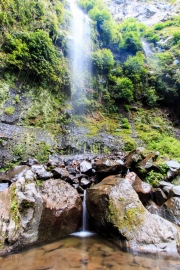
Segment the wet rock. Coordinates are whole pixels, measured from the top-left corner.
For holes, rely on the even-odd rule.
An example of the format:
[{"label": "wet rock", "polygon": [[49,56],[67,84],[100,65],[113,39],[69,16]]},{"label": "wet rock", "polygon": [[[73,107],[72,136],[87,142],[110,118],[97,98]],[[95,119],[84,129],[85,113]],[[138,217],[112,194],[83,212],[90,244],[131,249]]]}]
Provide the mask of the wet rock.
[{"label": "wet rock", "polygon": [[79,193],[84,194],[84,189],[80,186],[79,185],[77,189]]},{"label": "wet rock", "polygon": [[180,226],[180,198],[178,197],[172,197],[164,203],[161,207],[161,212],[162,216],[175,224],[179,226]]},{"label": "wet rock", "polygon": [[[177,251],[176,245],[176,241],[179,241],[179,234],[176,228],[172,226],[172,224],[159,216],[150,214],[144,207],[140,201],[136,193],[128,180],[113,176],[114,177],[109,176],[100,183],[92,186],[87,191],[87,209],[90,217],[93,222],[95,227],[99,232],[113,241],[117,244],[141,251],[158,252],[170,252],[171,248]],[[165,244],[163,249],[161,244]]]},{"label": "wet rock", "polygon": [[167,197],[165,193],[164,193],[162,189],[158,188],[153,188],[153,194],[152,192],[153,196],[154,201],[158,204],[157,205],[161,206],[167,199]]},{"label": "wet rock", "polygon": [[84,161],[80,163],[80,170],[82,173],[86,173],[92,169],[92,164],[91,163],[87,161]]},{"label": "wet rock", "polygon": [[121,160],[104,159],[101,159],[94,162],[96,163],[94,164],[93,167],[97,172],[98,173],[109,173],[107,174],[112,173],[117,173],[123,170],[126,171],[126,167],[124,166],[124,162]]},{"label": "wet rock", "polygon": [[148,201],[146,205],[146,209],[152,214],[154,214],[158,215],[159,213],[159,207],[154,201],[150,200],[151,201]]},{"label": "wet rock", "polygon": [[53,177],[53,174],[45,169],[44,165],[33,165],[31,168],[32,172],[36,174],[38,179],[45,180],[49,179]]},{"label": "wet rock", "polygon": [[24,165],[21,165],[17,166],[11,169],[6,172],[7,179],[8,179],[12,182],[18,181],[17,180],[18,178],[22,176],[23,176],[23,175],[29,168],[29,166]]},{"label": "wet rock", "polygon": [[61,178],[61,179],[66,181],[70,180],[70,176],[69,172],[65,169],[61,168],[54,168],[52,171],[53,174],[55,178]]},{"label": "wet rock", "polygon": [[127,174],[125,178],[129,180],[131,182],[134,189],[137,193],[139,197],[139,198],[144,205],[149,199],[151,194],[152,188],[153,187],[149,184],[142,181],[134,172],[131,172]]},{"label": "wet rock", "polygon": [[168,198],[175,197],[180,197],[180,186],[173,186],[169,191]]},{"label": "wet rock", "polygon": [[84,188],[86,188],[90,186],[91,184],[91,182],[85,178],[81,178],[80,183],[80,185]]},{"label": "wet rock", "polygon": [[82,202],[76,190],[67,183],[66,182],[52,179],[43,182],[41,188],[37,189],[35,181],[28,183],[24,177],[21,177],[7,189],[0,193],[0,202],[1,206],[0,211],[0,254],[19,249],[30,244],[50,240],[57,239],[57,237],[63,237],[79,229],[79,225],[81,221],[82,206]]}]

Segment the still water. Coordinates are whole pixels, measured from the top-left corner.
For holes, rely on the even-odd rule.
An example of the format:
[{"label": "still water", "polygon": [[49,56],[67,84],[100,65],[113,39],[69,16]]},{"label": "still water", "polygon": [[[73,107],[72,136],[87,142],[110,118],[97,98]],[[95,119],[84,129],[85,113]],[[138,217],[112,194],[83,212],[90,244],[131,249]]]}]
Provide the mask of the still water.
[{"label": "still water", "polygon": [[127,253],[121,250],[115,245],[102,238],[98,235],[95,234],[90,237],[83,238],[79,237],[71,236],[52,243],[31,248],[20,253],[10,255],[4,258],[0,257],[0,269],[7,270],[58,270],[102,270],[106,269],[117,270],[143,270],[147,269],[160,270],[180,270],[180,259],[178,258],[154,256],[146,255],[142,256],[135,254]]}]

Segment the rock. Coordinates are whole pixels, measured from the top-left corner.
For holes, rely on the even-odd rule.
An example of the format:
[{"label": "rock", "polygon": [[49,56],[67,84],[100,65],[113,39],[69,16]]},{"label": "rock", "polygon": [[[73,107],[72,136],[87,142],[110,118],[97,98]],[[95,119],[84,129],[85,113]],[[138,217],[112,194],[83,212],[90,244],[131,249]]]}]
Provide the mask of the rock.
[{"label": "rock", "polygon": [[91,184],[91,182],[85,178],[81,178],[80,183],[80,184],[83,188],[87,187],[86,188],[90,186]]},{"label": "rock", "polygon": [[67,183],[63,181],[51,179],[43,182],[41,188],[38,190],[35,182],[28,183],[24,177],[21,177],[7,189],[0,193],[0,255],[10,251],[20,249],[33,243],[37,243],[43,241],[52,240],[66,236],[78,229],[81,221],[82,207],[82,202],[76,190]]},{"label": "rock", "polygon": [[164,203],[161,207],[161,213],[163,217],[174,223],[179,226],[180,226],[180,198],[178,197],[173,197],[171,198]]},{"label": "rock", "polygon": [[133,167],[132,166],[132,164],[136,163],[144,158],[144,156],[145,148],[143,147],[139,147],[134,150],[128,153],[128,154],[125,158],[125,164],[127,168]]},{"label": "rock", "polygon": [[180,170],[180,165],[177,161],[171,160],[169,161],[165,161],[165,162],[169,167],[170,168],[173,170],[174,169],[178,170],[179,168]]},{"label": "rock", "polygon": [[81,222],[82,210],[82,202],[76,190],[67,183],[62,181],[51,179],[44,182],[40,192],[43,200],[43,210],[41,220],[39,227],[38,240],[42,241],[47,240],[57,239],[58,237],[62,237],[67,235],[78,230]]},{"label": "rock", "polygon": [[154,164],[152,160],[156,157],[156,151],[155,153],[151,153],[146,156],[143,160],[137,163],[136,168],[139,173],[151,171],[150,170],[158,171],[156,172],[161,172],[161,169],[155,164]]},{"label": "rock", "polygon": [[7,179],[8,179],[12,182],[18,181],[16,180],[21,177],[29,168],[29,166],[24,165],[20,165],[18,166],[17,166],[11,169],[6,172]]},{"label": "rock", "polygon": [[159,213],[159,207],[154,201],[150,200],[151,201],[148,201],[146,205],[146,209],[152,214],[154,214],[158,215]]},{"label": "rock", "polygon": [[38,160],[34,158],[35,159],[29,159],[21,162],[20,164],[22,165],[26,165],[30,166],[39,164]]},{"label": "rock", "polygon": [[180,186],[173,186],[169,191],[168,198],[175,197],[180,197]]},{"label": "rock", "polygon": [[109,173],[107,174],[112,173],[117,173],[123,170],[127,170],[126,169],[124,165],[124,162],[121,160],[104,159],[100,159],[100,160],[95,161],[95,165],[94,163],[93,167],[96,171],[98,173],[103,173],[101,174],[106,173],[104,174]]},{"label": "rock", "polygon": [[32,181],[36,180],[36,176],[31,170],[27,170],[24,174],[25,180],[27,181],[34,182]]},{"label": "rock", "polygon": [[87,161],[84,161],[80,163],[80,170],[82,173],[86,173],[90,170],[92,169],[92,164],[91,163]]},{"label": "rock", "polygon": [[73,167],[69,167],[67,168],[66,168],[69,173],[75,176],[76,175],[76,171]]},{"label": "rock", "polygon": [[56,167],[58,168],[54,168],[52,171],[55,178],[61,178],[61,179],[66,181],[70,180],[70,176],[69,172],[65,169],[64,168],[60,168]]},{"label": "rock", "polygon": [[62,161],[60,157],[56,155],[51,155],[53,156],[50,156],[48,161],[47,166],[52,168],[59,167],[64,168],[65,166],[64,162]]},{"label": "rock", "polygon": [[0,192],[1,192],[7,188],[9,187],[9,183],[0,183]]},{"label": "rock", "polygon": [[9,179],[6,174],[7,173],[1,172],[0,173],[0,181],[9,181]]},{"label": "rock", "polygon": [[153,188],[153,197],[154,201],[158,204],[157,205],[161,206],[167,199],[167,197],[165,193],[159,188]]},{"label": "rock", "polygon": [[144,205],[149,199],[151,194],[152,188],[153,187],[149,184],[142,181],[134,172],[131,172],[127,174],[125,178],[129,180],[131,181],[129,182],[131,182],[134,189],[137,193],[139,197],[139,198]]},{"label": "rock", "polygon": [[44,165],[33,165],[31,168],[32,172],[36,174],[38,179],[45,180],[49,179],[53,177],[53,174],[45,169]]},{"label": "rock", "polygon": [[170,183],[165,181],[160,181],[158,184],[159,187],[162,188],[166,186],[171,187],[169,188],[173,187],[173,184]]},{"label": "rock", "polygon": [[172,171],[170,168],[167,172],[167,180],[169,180],[175,177],[177,173],[176,171]]},{"label": "rock", "polygon": [[96,229],[102,234],[110,239],[118,245],[127,247],[138,251],[159,252],[171,252],[172,247],[177,253],[176,240],[179,244],[179,234],[176,228],[169,222],[159,216],[150,214],[144,207],[140,201],[136,193],[127,179],[123,179],[117,176],[109,176],[100,183],[96,185],[91,186],[91,188],[87,189],[87,209],[90,217],[93,222]]}]

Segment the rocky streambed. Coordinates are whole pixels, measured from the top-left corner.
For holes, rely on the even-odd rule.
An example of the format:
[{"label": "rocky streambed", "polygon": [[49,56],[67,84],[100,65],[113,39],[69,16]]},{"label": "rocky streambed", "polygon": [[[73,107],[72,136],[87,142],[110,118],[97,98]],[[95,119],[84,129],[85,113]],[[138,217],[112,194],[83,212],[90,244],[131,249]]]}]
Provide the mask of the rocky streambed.
[{"label": "rocky streambed", "polygon": [[91,223],[96,231],[123,248],[152,253],[173,253],[178,256],[179,243],[180,207],[180,187],[172,184],[173,178],[179,174],[180,164],[175,161],[166,161],[167,172],[163,180],[158,182],[156,189],[142,180],[146,172],[162,170],[155,162],[159,152],[146,154],[143,148],[138,148],[130,153],[118,152],[111,155],[83,155],[69,156],[51,155],[47,164],[41,164],[35,159],[28,159],[12,169],[0,174],[0,182],[10,186],[0,192],[0,242],[1,254],[21,249],[30,245],[63,237],[81,229],[82,211],[82,201],[84,192],[87,188],[87,208]]}]

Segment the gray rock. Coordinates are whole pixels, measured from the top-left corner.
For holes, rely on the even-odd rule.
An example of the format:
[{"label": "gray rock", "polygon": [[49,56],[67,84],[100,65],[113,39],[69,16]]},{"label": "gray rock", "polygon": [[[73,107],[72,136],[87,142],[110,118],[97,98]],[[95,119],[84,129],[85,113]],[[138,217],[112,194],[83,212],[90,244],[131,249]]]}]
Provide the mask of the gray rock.
[{"label": "gray rock", "polygon": [[161,212],[163,217],[174,223],[179,226],[180,226],[180,198],[178,197],[173,197],[171,198],[164,203],[161,207]]},{"label": "gray rock", "polygon": [[95,161],[94,168],[95,169],[97,173],[116,173],[123,170],[123,169],[126,170],[124,169],[128,170],[125,167],[124,162],[121,160],[115,160],[109,159],[103,158],[105,159],[102,159]]},{"label": "gray rock", "polygon": [[154,201],[158,204],[157,205],[161,206],[167,199],[167,197],[165,193],[159,188],[153,188],[153,192],[152,195],[153,193],[153,197]]},{"label": "gray rock", "polygon": [[129,248],[141,251],[158,252],[169,252],[172,247],[177,253],[176,240],[179,244],[179,234],[176,228],[169,222],[159,216],[150,214],[144,207],[140,201],[137,194],[133,189],[128,179],[123,179],[116,176],[109,176],[100,183],[96,185],[91,186],[91,188],[87,190],[87,209],[91,219],[94,221],[94,225],[99,232],[121,246],[125,246]]},{"label": "gray rock", "polygon": [[52,171],[55,178],[61,178],[61,179],[66,181],[70,180],[70,176],[69,172],[65,169],[64,168],[60,168],[56,167],[58,168],[54,168]]},{"label": "gray rock", "polygon": [[31,168],[32,172],[36,174],[38,179],[45,180],[49,179],[53,177],[53,174],[45,169],[44,165],[33,165]]},{"label": "gray rock", "polygon": [[91,163],[87,161],[84,161],[80,163],[80,171],[83,173],[85,173],[92,169],[92,164]]},{"label": "gray rock", "polygon": [[[76,190],[67,183],[63,181],[55,180],[48,180],[43,182],[40,189],[37,188],[35,182],[27,183],[24,177],[21,177],[7,189],[0,193],[0,255],[10,251],[20,249],[33,243],[37,243],[43,241],[55,240],[59,237],[64,237],[79,229],[80,221],[81,223],[82,207],[82,202]],[[8,248],[5,244],[8,243]]]},{"label": "gray rock", "polygon": [[21,162],[20,164],[22,165],[26,165],[30,166],[39,164],[38,160],[34,158],[35,159],[29,159]]},{"label": "gray rock", "polygon": [[148,203],[146,205],[146,209],[152,214],[160,215],[159,214],[159,206],[153,201],[152,200],[148,201]]},{"label": "gray rock", "polygon": [[80,181],[80,185],[84,188],[85,187],[89,187],[91,184],[91,182],[85,178],[82,178]]},{"label": "gray rock", "polygon": [[180,169],[180,165],[177,161],[171,160],[169,161],[165,161],[165,163],[170,167],[168,168],[176,169]]},{"label": "gray rock", "polygon": [[173,197],[180,197],[180,186],[173,186],[169,191],[168,197],[170,198]]}]

